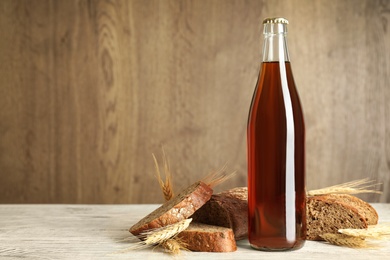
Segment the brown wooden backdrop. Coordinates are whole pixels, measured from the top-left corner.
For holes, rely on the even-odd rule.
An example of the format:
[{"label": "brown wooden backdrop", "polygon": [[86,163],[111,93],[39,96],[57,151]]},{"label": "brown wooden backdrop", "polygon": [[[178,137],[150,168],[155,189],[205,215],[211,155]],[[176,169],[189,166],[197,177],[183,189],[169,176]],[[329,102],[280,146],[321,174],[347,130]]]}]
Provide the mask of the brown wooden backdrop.
[{"label": "brown wooden backdrop", "polygon": [[0,0],[0,203],[158,203],[162,201],[154,173],[152,152],[161,158],[161,144],[170,158],[176,190],[228,162],[229,169],[238,171],[236,177],[219,188],[224,189],[246,184],[246,127],[247,115],[261,59],[261,20],[270,16],[283,16],[289,19],[289,45],[295,79],[304,106],[307,132],[307,188],[310,189],[366,177],[382,182],[384,194],[363,196],[370,201],[390,202],[390,1],[370,0],[228,1],[218,0],[178,1],[152,1]]}]

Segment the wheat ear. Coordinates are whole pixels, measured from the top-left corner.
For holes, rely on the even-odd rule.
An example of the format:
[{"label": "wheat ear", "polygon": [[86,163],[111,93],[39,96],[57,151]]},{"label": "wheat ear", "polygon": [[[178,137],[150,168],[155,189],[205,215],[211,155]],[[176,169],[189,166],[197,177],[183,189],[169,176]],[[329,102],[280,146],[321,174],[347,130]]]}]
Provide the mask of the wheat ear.
[{"label": "wheat ear", "polygon": [[308,191],[307,194],[308,196],[312,196],[328,194],[348,194],[369,193],[381,193],[383,192],[377,190],[379,184],[381,183],[374,183],[375,181],[374,180],[370,180],[367,178],[363,179],[362,179],[344,183],[315,190]]},{"label": "wheat ear", "polygon": [[363,238],[350,236],[343,234],[323,233],[325,234],[320,235],[323,239],[331,244],[341,246],[343,246],[355,248],[363,248],[367,247],[366,242]]},{"label": "wheat ear", "polygon": [[191,218],[189,219],[185,219],[181,221],[171,225],[156,229],[147,231],[140,234],[141,237],[145,237],[144,241],[140,242],[147,245],[151,245],[160,244],[165,241],[175,236],[184,230],[188,227],[192,220]]},{"label": "wheat ear", "polygon": [[[185,219],[181,221],[174,224],[159,228],[155,229],[148,230],[136,236],[136,238],[141,239],[141,241],[134,243],[129,247],[123,250],[114,253],[123,253],[128,252],[134,250],[142,249],[153,246],[157,245],[158,246],[162,246],[165,248],[162,244],[168,240],[175,238],[175,240],[177,235],[188,227],[192,220],[191,218],[189,219]],[[170,244],[170,242],[167,243]]]},{"label": "wheat ear", "polygon": [[224,166],[217,170],[213,171],[204,177],[202,180],[205,183],[211,188],[213,188],[218,185],[219,185],[232,177],[236,174],[236,172],[226,173],[226,163]]},{"label": "wheat ear", "polygon": [[382,239],[387,237],[385,236],[390,236],[390,223],[382,224],[383,223],[375,225],[371,225],[366,229],[339,229],[338,232],[349,236],[364,238],[377,239]]},{"label": "wheat ear", "polygon": [[161,190],[162,190],[165,201],[169,201],[174,195],[172,181],[172,176],[169,164],[169,162],[163,149],[163,165],[165,177],[165,183],[162,179],[159,165],[155,155],[153,153],[152,155],[154,160],[156,172],[156,177],[159,183]]}]

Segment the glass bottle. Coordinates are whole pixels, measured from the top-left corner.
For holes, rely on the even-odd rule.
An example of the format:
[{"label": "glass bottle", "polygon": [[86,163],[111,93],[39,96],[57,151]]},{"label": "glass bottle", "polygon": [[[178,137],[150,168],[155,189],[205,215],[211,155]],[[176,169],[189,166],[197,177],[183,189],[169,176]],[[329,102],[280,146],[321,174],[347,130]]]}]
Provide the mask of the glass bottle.
[{"label": "glass bottle", "polygon": [[263,59],[249,114],[247,130],[248,176],[248,200],[249,242],[253,248],[261,250],[272,251],[297,249],[303,246],[306,235],[306,204],[305,181],[305,133],[304,120],[300,102],[293,78],[286,41],[288,20],[281,18],[268,18],[263,21],[264,31]]}]

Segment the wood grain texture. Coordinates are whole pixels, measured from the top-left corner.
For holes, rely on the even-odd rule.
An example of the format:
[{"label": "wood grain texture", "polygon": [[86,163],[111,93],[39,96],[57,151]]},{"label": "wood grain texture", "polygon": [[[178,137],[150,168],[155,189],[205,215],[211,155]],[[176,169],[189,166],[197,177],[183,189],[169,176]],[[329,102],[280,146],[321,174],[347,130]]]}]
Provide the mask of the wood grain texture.
[{"label": "wood grain texture", "polygon": [[[0,205],[0,259],[18,259],[22,258],[33,259],[172,259],[171,255],[162,252],[158,249],[149,248],[142,250],[125,251],[132,246],[132,242],[139,241],[128,232],[128,228],[140,219],[155,209],[158,205],[147,205]],[[323,259],[336,260],[340,259],[340,255],[344,255],[351,259],[361,260],[372,259],[387,259],[390,252],[390,240],[384,240],[379,243],[374,243],[377,247],[369,249],[356,249],[334,246],[323,242],[307,241],[302,249],[295,251],[277,252],[261,252],[251,249],[247,240],[242,240],[237,242],[237,251],[227,253],[183,252],[179,259],[260,259],[282,260],[286,259],[299,260]],[[381,216],[380,223],[388,223],[390,219],[390,204],[372,204]]]},{"label": "wood grain texture", "polygon": [[217,190],[246,185],[246,121],[261,59],[261,22],[264,17],[283,16],[289,19],[289,46],[294,75],[305,113],[307,153],[306,160],[307,188],[312,189],[367,177],[382,182],[383,195],[362,195],[369,201],[390,202],[390,35],[389,30],[390,2],[381,0],[312,1],[308,0],[241,1],[135,0],[126,1],[80,0],[61,1],[47,0],[2,0],[0,7],[0,203],[155,203],[163,201],[155,179],[152,152],[161,157],[161,145],[169,155],[176,191],[228,162],[229,169],[238,171],[236,177],[220,186]]}]

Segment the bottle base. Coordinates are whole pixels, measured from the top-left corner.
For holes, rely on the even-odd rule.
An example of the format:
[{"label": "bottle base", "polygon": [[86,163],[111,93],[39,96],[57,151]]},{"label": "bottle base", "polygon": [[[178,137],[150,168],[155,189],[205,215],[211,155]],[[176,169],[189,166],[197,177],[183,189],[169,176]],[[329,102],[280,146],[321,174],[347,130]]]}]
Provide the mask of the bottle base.
[{"label": "bottle base", "polygon": [[293,245],[291,246],[293,247],[281,247],[279,248],[263,246],[258,246],[251,244],[250,245],[252,248],[261,251],[275,252],[284,251],[292,251],[297,250],[303,247],[304,243],[305,242],[300,242],[302,243],[297,243]]}]

